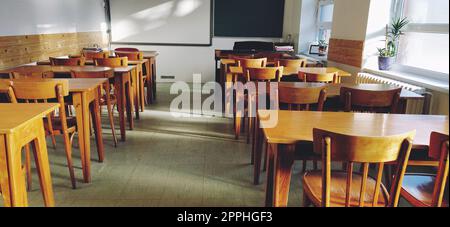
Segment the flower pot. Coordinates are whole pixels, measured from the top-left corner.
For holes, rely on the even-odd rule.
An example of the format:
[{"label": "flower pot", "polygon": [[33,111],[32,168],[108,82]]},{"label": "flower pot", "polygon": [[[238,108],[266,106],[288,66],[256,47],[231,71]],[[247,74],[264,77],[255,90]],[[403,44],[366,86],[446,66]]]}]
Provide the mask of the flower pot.
[{"label": "flower pot", "polygon": [[383,57],[379,56],[378,59],[379,70],[390,70],[395,61],[395,57]]}]

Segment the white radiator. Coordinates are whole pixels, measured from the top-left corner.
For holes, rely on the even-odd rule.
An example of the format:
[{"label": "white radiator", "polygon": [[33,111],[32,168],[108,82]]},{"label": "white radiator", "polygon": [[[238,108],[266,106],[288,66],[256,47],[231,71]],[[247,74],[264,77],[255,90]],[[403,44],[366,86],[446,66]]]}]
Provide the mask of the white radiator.
[{"label": "white radiator", "polygon": [[406,114],[429,114],[431,109],[431,104],[432,94],[427,92],[425,88],[406,83],[383,77],[371,74],[365,73],[359,73],[356,79],[356,83],[361,84],[385,84],[394,85],[419,94],[423,95],[426,99],[416,100],[408,100],[406,110]]}]

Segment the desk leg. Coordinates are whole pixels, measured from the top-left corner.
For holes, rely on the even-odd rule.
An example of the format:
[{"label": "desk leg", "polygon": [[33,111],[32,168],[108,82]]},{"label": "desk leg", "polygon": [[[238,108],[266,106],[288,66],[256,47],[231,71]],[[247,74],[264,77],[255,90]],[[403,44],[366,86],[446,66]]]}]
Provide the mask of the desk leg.
[{"label": "desk leg", "polygon": [[100,113],[100,109],[99,98],[100,100],[99,94],[101,87],[99,87],[99,91],[95,92],[95,98],[91,104],[90,105],[91,115],[93,120],[94,126],[94,130],[96,138],[99,162],[103,163],[104,159],[104,151],[103,140],[101,124]]},{"label": "desk leg", "polygon": [[147,69],[147,100],[149,104],[153,104],[153,73],[152,62],[151,64],[152,59],[148,59],[148,61],[146,65]]},{"label": "desk leg", "polygon": [[11,207],[12,205],[11,190],[9,186],[9,174],[7,158],[7,149],[8,149],[6,145],[6,135],[0,135],[0,187],[2,194],[1,192],[3,199],[5,208],[6,207]]},{"label": "desk leg", "polygon": [[157,96],[156,87],[156,59],[153,58],[152,61],[152,92],[153,92],[152,94],[153,100],[156,100]]},{"label": "desk leg", "polygon": [[115,87],[117,99],[117,105],[119,114],[120,130],[121,136],[121,140],[124,141],[126,140],[125,117],[125,112],[124,114],[125,108],[125,88],[126,84],[122,75],[120,75],[115,77]]},{"label": "desk leg", "polygon": [[270,144],[269,155],[269,163],[267,171],[266,201],[266,207],[287,207],[288,202],[289,190],[294,159],[295,146],[291,145],[282,145]]},{"label": "desk leg", "polygon": [[38,124],[40,129],[37,137],[32,143],[36,166],[40,182],[40,185],[44,200],[45,207],[54,207],[55,205],[54,196],[52,187],[52,183],[49,164],[48,155],[46,144],[44,127],[42,121],[39,121]]},{"label": "desk leg", "polygon": [[140,112],[144,112],[145,108],[145,103],[144,86],[144,81],[143,68],[143,64],[139,64],[139,69],[140,73],[138,74],[139,78],[138,95],[139,95],[140,107]]},{"label": "desk leg", "polygon": [[139,105],[140,107],[139,92],[139,70],[133,70],[131,74],[132,82],[132,91],[134,99],[132,107],[134,107],[135,111],[136,119],[139,119],[140,117],[140,112]]},{"label": "desk leg", "polygon": [[259,185],[260,183],[261,163],[263,151],[263,140],[264,140],[263,136],[262,129],[259,128],[259,121],[255,119],[254,133],[253,150],[252,154],[254,155],[254,183],[255,185]]},{"label": "desk leg", "polygon": [[124,100],[126,96],[126,100],[123,101],[126,103],[126,108],[127,118],[129,125],[129,129],[132,130],[134,129],[134,120],[132,114],[133,116],[133,103],[134,99],[133,94],[133,89],[131,83],[131,79],[132,73],[128,73],[125,75],[127,75],[129,79],[125,86],[125,90],[126,94],[125,93]]},{"label": "desk leg", "polygon": [[90,168],[90,132],[89,119],[90,121],[89,114],[89,105],[87,102],[86,93],[75,93],[73,96],[73,100],[76,111],[76,115],[78,135],[82,165],[83,173],[83,178],[85,183],[91,183]]}]

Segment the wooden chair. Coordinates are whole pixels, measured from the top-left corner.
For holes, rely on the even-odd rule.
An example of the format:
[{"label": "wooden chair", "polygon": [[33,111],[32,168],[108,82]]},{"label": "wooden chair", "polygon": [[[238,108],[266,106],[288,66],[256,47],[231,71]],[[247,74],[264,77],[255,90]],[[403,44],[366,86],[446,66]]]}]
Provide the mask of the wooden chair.
[{"label": "wooden chair", "polygon": [[[304,207],[311,205],[326,207],[397,207],[400,196],[401,188],[407,166],[412,144],[412,140],[416,132],[411,132],[399,135],[380,137],[351,136],[317,129],[313,129],[314,143],[314,149],[315,153],[322,155],[323,166],[322,171],[307,172],[303,178]],[[394,181],[389,193],[382,182],[384,165],[390,162],[397,162],[398,166],[396,172]],[[331,171],[331,161],[347,163],[347,171]],[[376,178],[369,177],[369,164],[376,164],[378,167]],[[362,174],[352,172],[355,163],[361,163],[364,170]]]},{"label": "wooden chair", "polygon": [[[109,81],[103,85],[103,87],[105,94],[99,94],[99,97],[101,97],[99,101],[100,102],[100,106],[106,106],[108,111],[108,115],[112,132],[114,142],[114,146],[117,147],[117,140],[114,123],[113,112],[113,106],[118,104],[117,103],[117,96],[113,94],[112,93],[111,84],[113,84],[113,81]],[[114,73],[113,70],[111,70],[107,72],[101,72],[89,71],[91,72],[83,71],[76,71],[72,70],[71,74],[72,78],[112,78]]]},{"label": "wooden chair", "polygon": [[[255,93],[252,94],[251,91],[248,91],[247,102],[247,114],[246,119],[248,123],[247,128],[248,133],[247,136],[247,143],[250,143],[252,134],[254,139],[256,135],[256,130],[253,126],[257,120],[257,112],[259,104],[259,96],[264,95],[269,98],[265,101],[272,102],[277,102],[277,100],[271,99],[275,94],[271,94],[270,89],[270,82],[279,82],[283,74],[283,67],[266,67],[262,68],[248,68],[246,72],[247,72],[247,80],[254,83]],[[262,81],[266,86],[266,90],[265,94],[259,94],[259,86]],[[242,127],[241,126],[239,121],[242,119],[238,118],[237,119],[238,128]],[[253,139],[253,146],[252,151],[254,151],[255,141]],[[237,128],[236,132],[241,131]],[[252,154],[252,158],[255,156]]]},{"label": "wooden chair", "polygon": [[88,60],[91,60],[101,58],[108,58],[110,54],[110,53],[106,51],[102,52],[88,51],[82,51],[81,56]]},{"label": "wooden chair", "polygon": [[374,91],[372,90],[364,90],[347,87],[342,87],[340,91],[340,96],[341,102],[345,104],[344,111],[349,112],[353,111],[360,112],[385,113],[397,113],[397,110],[402,89],[403,88],[399,88],[391,90]]},{"label": "wooden chair", "polygon": [[116,57],[114,58],[95,58],[94,61],[95,66],[99,66],[110,67],[114,68],[117,67],[124,67],[128,66],[128,57]]},{"label": "wooden chair", "polygon": [[12,72],[10,76],[11,79],[37,79],[50,78],[54,78],[54,74],[52,71],[42,70],[31,68],[29,69],[25,68],[24,68],[19,71]]},{"label": "wooden chair", "polygon": [[118,52],[139,52],[139,49],[135,48],[117,48],[113,51]]},{"label": "wooden chair", "polygon": [[[267,59],[265,58],[257,59],[235,58],[234,59],[238,65],[228,67],[231,73],[232,77],[232,81],[234,84],[238,82],[247,83],[249,80],[247,69],[250,68],[257,68],[266,67]],[[235,135],[236,140],[238,140],[240,135],[240,131],[242,128],[240,124],[235,124],[241,122],[241,119],[237,117],[236,108],[235,104],[233,107]],[[234,99],[235,99],[233,103],[236,104],[238,99],[244,100],[246,96],[245,94],[239,94],[234,91],[232,92],[236,93],[233,95]],[[241,112],[239,115],[244,116],[245,114]],[[236,97],[241,96],[243,97]]]},{"label": "wooden chair", "polygon": [[52,58],[51,56],[50,61],[51,65],[54,66],[84,66],[86,61],[85,57],[75,58],[74,57],[65,59],[61,58]]},{"label": "wooden chair", "polygon": [[306,59],[277,59],[276,62],[277,62],[277,66],[281,66],[293,68],[300,68],[306,67],[307,61]]},{"label": "wooden chair", "polygon": [[116,57],[128,57],[128,60],[135,61],[139,60],[143,60],[144,59],[144,55],[143,52],[121,52],[115,51]]},{"label": "wooden chair", "polygon": [[407,173],[404,178],[401,194],[409,203],[416,207],[449,207],[448,198],[448,192],[445,194],[449,170],[449,135],[433,132],[431,135],[429,152],[428,154],[431,159],[430,161],[417,161],[408,163],[409,166],[433,166],[437,167],[437,174],[411,174]]},{"label": "wooden chair", "polygon": [[37,103],[38,102],[56,102],[60,104],[59,111],[59,116],[49,115],[45,121],[47,121],[46,128],[47,135],[63,135],[67,161],[71,182],[74,189],[76,188],[76,182],[73,165],[72,156],[72,146],[71,146],[73,135],[77,131],[75,118],[70,118],[66,116],[64,97],[69,96],[68,81],[66,80],[13,80],[13,87],[15,96],[18,101],[31,102]]},{"label": "wooden chair", "polygon": [[[301,88],[299,87],[278,87],[277,101],[278,100],[280,109],[286,109],[292,111],[308,111],[312,110],[312,105],[317,106],[315,110],[319,111],[323,111],[324,104],[327,98],[326,87],[324,84],[319,86]],[[264,171],[266,171],[268,150],[268,145],[262,136],[261,137],[262,132],[258,131],[258,121],[255,122],[253,152],[255,162],[254,171],[254,183],[255,185],[259,184],[259,180],[261,169],[261,165],[260,167],[262,157],[261,155],[262,145],[259,143],[264,143],[265,147],[264,152]],[[313,153],[312,144],[310,143],[298,143],[296,146],[296,154],[302,154],[296,156],[296,160],[303,160],[303,172],[306,172],[306,167],[307,161],[311,160],[314,161],[314,169],[317,169],[317,160],[321,160]],[[288,108],[281,108],[284,106]]]},{"label": "wooden chair", "polygon": [[[303,87],[280,87],[278,91],[278,96],[280,107],[286,104],[287,110],[294,111],[311,111],[313,110],[321,112],[324,111],[324,104],[327,98],[326,85],[321,86]],[[307,162],[308,160],[312,160],[314,164],[314,170],[317,170],[317,161],[321,161],[313,152],[312,145],[309,143],[300,143],[296,145],[297,154],[303,154],[295,159],[303,161],[303,167],[302,172],[306,172]],[[311,108],[315,105],[315,109]]]},{"label": "wooden chair", "polygon": [[6,95],[4,96],[6,97],[8,103],[17,103],[12,86],[12,82],[10,80],[6,79],[0,79],[0,94]]},{"label": "wooden chair", "polygon": [[302,82],[307,82],[326,83],[337,83],[338,79],[338,77],[337,73],[316,74],[305,74],[301,72],[299,72],[298,77]]}]

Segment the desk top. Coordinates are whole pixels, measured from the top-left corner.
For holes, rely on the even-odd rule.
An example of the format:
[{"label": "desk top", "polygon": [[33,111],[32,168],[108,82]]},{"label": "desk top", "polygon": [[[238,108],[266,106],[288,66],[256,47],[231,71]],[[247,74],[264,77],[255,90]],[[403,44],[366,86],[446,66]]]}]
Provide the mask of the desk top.
[{"label": "desk top", "polygon": [[135,66],[131,66],[112,68],[108,67],[94,66],[59,66],[39,65],[23,65],[25,66],[20,66],[4,70],[1,70],[0,73],[4,73],[6,74],[14,72],[19,72],[22,70],[26,70],[31,71],[29,70],[35,69],[41,72],[45,71],[57,73],[70,73],[72,70],[90,72],[103,72],[108,71],[112,69],[117,73],[120,73],[129,72],[137,67]]},{"label": "desk top", "polygon": [[[359,89],[364,90],[379,91],[383,91],[397,89],[398,87],[394,85],[382,84],[351,84],[349,83],[333,84],[313,83],[295,82],[279,82],[279,88],[286,87],[302,88],[315,87],[326,87],[328,97],[333,97],[340,96],[340,91],[341,87],[346,87]],[[400,98],[405,99],[424,99],[423,96],[409,90],[403,89],[400,95]]]},{"label": "desk top", "polygon": [[[143,64],[150,60],[147,59],[142,59],[144,60],[128,60],[128,64],[130,65],[134,65]],[[26,65],[51,65],[50,60],[42,60],[44,61],[39,61],[34,63],[28,64]],[[93,66],[94,64],[94,60],[86,60],[85,63],[86,66]],[[68,57],[57,57],[60,59],[68,59]]]},{"label": "desk top", "polygon": [[18,128],[25,125],[30,122],[38,118],[42,118],[58,108],[60,104],[52,103],[41,103],[39,104],[0,104],[0,134],[9,134],[13,133]]},{"label": "desk top", "polygon": [[286,111],[282,111],[260,110],[258,114],[261,120],[261,126],[268,126],[264,119],[268,119],[269,116],[275,117],[278,113],[278,124],[273,128],[267,128],[263,129],[265,136],[269,143],[278,144],[294,144],[301,141],[313,142],[313,128],[317,128],[350,135],[373,136],[388,136],[400,134],[416,130],[416,136],[413,142],[415,148],[426,148],[429,144],[431,132],[435,131],[446,134],[449,134],[449,120],[448,116],[414,115],[381,114],[361,113],[329,112]]},{"label": "desk top", "polygon": [[90,91],[96,89],[107,81],[109,80],[105,78],[85,78],[87,79],[82,78],[78,78],[76,79],[67,79],[69,82],[69,91],[72,92],[79,92]]},{"label": "desk top", "polygon": [[37,81],[35,82],[44,81],[57,81],[61,80],[68,81],[68,86],[69,92],[83,92],[90,91],[96,89],[108,80],[107,78],[89,78],[59,79],[48,78],[42,79],[38,79],[34,78],[32,79],[28,79],[22,78],[24,79],[0,79],[0,85],[4,81],[12,81],[13,84],[15,80],[16,81]]}]

